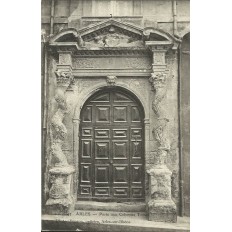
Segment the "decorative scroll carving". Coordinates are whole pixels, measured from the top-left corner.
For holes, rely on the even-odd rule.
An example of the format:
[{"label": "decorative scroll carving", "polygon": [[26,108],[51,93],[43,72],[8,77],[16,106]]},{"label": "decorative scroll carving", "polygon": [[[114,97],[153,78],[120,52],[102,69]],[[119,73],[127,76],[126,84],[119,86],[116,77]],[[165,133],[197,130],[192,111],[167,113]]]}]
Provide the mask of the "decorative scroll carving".
[{"label": "decorative scroll carving", "polygon": [[117,78],[116,76],[107,76],[107,77],[106,81],[109,86],[114,86],[116,82]]}]

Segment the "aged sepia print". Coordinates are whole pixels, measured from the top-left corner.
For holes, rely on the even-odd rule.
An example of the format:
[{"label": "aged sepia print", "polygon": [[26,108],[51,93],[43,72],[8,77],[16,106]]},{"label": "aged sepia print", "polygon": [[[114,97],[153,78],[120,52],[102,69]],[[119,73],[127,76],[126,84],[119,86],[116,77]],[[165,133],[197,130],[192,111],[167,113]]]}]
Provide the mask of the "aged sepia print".
[{"label": "aged sepia print", "polygon": [[190,25],[189,0],[41,0],[42,44],[42,205],[42,231],[171,231],[180,232],[189,231],[190,199],[189,105],[190,59]]}]

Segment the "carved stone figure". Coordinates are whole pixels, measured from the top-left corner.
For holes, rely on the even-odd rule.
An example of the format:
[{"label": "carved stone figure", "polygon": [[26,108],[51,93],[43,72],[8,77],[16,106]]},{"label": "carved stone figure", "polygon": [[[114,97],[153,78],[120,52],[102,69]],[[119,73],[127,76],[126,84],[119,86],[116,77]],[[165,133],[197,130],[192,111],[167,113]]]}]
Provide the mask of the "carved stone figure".
[{"label": "carved stone figure", "polygon": [[155,92],[154,98],[152,104],[152,108],[154,112],[157,116],[160,116],[160,104],[164,97],[166,93],[166,85],[165,87],[166,81],[166,75],[163,73],[152,73],[150,78],[149,79]]},{"label": "carved stone figure", "polygon": [[162,118],[164,119],[158,119],[157,122],[157,126],[153,128],[153,132],[155,140],[158,141],[159,145],[159,147],[165,148],[169,150],[170,148],[169,142],[166,135],[164,135],[168,132],[165,131],[167,126],[167,123],[170,121],[166,118]]},{"label": "carved stone figure", "polygon": [[60,144],[56,142],[57,143],[53,143],[51,147],[51,153],[54,159],[55,165],[55,166],[59,167],[63,166],[67,166],[68,164],[67,159],[61,148]]},{"label": "carved stone figure", "polygon": [[50,129],[51,127],[51,148],[50,153],[52,156],[54,166],[49,170],[51,186],[49,190],[49,198],[46,203],[47,209],[48,214],[70,214],[73,210],[73,198],[71,192],[71,184],[72,176],[75,170],[73,167],[68,164],[67,158],[62,149],[62,145],[64,145],[67,134],[67,130],[63,122],[65,114],[68,112],[68,108],[64,92],[60,89],[58,89],[54,98],[57,103],[57,110],[53,116],[51,120]]},{"label": "carved stone figure", "polygon": [[106,81],[109,86],[114,86],[116,82],[117,77],[115,76],[107,76],[107,77]]},{"label": "carved stone figure", "polygon": [[67,160],[67,159],[61,148],[67,134],[67,130],[63,122],[64,117],[67,112],[68,109],[66,101],[64,94],[61,90],[58,90],[55,96],[55,99],[57,103],[58,107],[57,111],[56,112],[53,116],[51,122],[51,134],[52,138],[51,154],[54,158],[55,166],[63,166],[68,165]]}]

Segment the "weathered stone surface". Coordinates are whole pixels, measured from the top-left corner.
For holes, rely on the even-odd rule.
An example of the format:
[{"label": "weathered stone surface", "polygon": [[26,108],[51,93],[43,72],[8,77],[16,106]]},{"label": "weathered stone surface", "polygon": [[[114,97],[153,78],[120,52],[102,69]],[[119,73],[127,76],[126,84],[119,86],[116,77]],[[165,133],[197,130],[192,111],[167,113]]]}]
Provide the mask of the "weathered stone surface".
[{"label": "weathered stone surface", "polygon": [[[60,86],[64,85],[65,87],[66,83],[67,76],[62,74],[60,70],[56,71],[57,83],[59,87],[56,91],[54,98],[57,104],[57,109],[54,115],[52,116],[50,125],[51,145],[50,151],[52,163],[52,167],[49,171],[50,176],[49,177],[51,186],[49,190],[49,198],[46,203],[46,209],[49,214],[69,214],[73,211],[74,207],[74,200],[71,192],[73,181],[73,174],[76,170],[68,164],[67,158],[63,150],[62,150],[66,142],[67,136],[67,129],[63,122],[65,117],[69,111],[69,108],[66,99],[65,92]],[[60,62],[63,63],[71,61],[65,56],[60,56]],[[61,81],[61,79],[64,80],[66,81]],[[69,59],[71,57],[68,55]]]},{"label": "weathered stone surface", "polygon": [[70,215],[72,211],[73,213],[74,208],[73,199],[71,198],[67,198],[63,199],[48,199],[48,201],[46,203],[46,208],[47,214],[54,215]]},{"label": "weathered stone surface", "polygon": [[148,204],[149,216],[149,220],[153,221],[164,222],[175,222],[177,221],[177,217],[176,206],[174,202],[170,200],[171,201],[161,201],[163,200],[158,201],[150,200]]},{"label": "weathered stone surface", "polygon": [[[167,96],[167,87],[166,62],[165,55],[166,51],[162,48],[161,53],[158,47],[154,46],[150,48],[153,52],[153,72],[149,80],[150,81],[154,91],[152,106],[155,118],[155,125],[152,131],[154,139],[155,151],[152,152],[154,161],[154,167],[148,171],[149,176],[150,198],[148,205],[149,220],[157,221],[172,222],[176,222],[177,215],[176,206],[172,200],[171,187],[171,176],[172,172],[166,167],[167,161],[167,156],[170,150],[170,134],[168,126],[169,121],[168,117],[167,108],[163,103],[164,100]],[[159,67],[159,72],[156,71],[156,67]]]},{"label": "weathered stone surface", "polygon": [[69,214],[73,211],[74,207],[74,200],[72,196],[71,189],[72,181],[72,177],[75,170],[73,167],[69,166],[64,166],[66,167],[56,167],[50,170],[50,179],[51,187],[49,191],[49,198],[46,203],[46,209],[48,214]]}]

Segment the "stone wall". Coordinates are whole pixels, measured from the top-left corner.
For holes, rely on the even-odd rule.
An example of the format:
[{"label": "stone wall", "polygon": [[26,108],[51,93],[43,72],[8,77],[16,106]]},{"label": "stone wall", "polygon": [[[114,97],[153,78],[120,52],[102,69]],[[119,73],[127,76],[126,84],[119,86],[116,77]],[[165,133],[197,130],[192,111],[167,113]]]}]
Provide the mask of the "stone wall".
[{"label": "stone wall", "polygon": [[[56,33],[63,28],[74,27],[79,29],[88,25],[110,18],[110,14],[112,14],[114,18],[123,22],[128,22],[143,27],[147,27],[151,26],[168,32],[173,34],[174,26],[174,19],[173,0],[116,0],[112,1],[98,0],[54,0],[54,33]],[[177,33],[181,37],[185,35],[189,30],[190,12],[189,14],[190,0],[177,0],[176,7]],[[46,30],[47,34],[50,34],[49,28],[51,12],[51,0],[42,0],[42,28]]]}]

